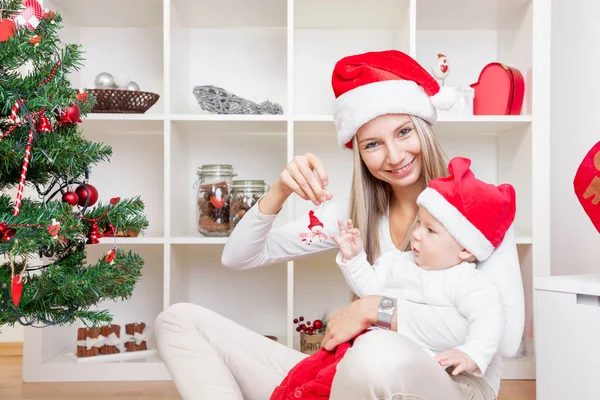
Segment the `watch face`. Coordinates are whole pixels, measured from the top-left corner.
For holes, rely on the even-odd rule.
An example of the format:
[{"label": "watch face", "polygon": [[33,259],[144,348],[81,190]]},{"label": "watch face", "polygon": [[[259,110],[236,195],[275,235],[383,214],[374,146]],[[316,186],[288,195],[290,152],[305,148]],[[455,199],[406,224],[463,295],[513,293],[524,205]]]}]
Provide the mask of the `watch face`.
[{"label": "watch face", "polygon": [[383,299],[380,303],[381,308],[385,310],[387,310],[393,308],[393,301],[389,299]]}]

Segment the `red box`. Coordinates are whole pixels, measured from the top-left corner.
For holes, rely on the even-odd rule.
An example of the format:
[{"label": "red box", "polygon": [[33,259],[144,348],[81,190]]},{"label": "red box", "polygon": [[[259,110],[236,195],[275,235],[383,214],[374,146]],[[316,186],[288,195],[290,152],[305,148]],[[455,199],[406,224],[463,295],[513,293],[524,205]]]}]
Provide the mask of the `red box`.
[{"label": "red box", "polygon": [[525,86],[523,77],[519,70],[497,62],[493,62],[485,66],[481,71],[478,82],[471,85],[475,92],[473,103],[473,115],[520,115],[523,102]]}]

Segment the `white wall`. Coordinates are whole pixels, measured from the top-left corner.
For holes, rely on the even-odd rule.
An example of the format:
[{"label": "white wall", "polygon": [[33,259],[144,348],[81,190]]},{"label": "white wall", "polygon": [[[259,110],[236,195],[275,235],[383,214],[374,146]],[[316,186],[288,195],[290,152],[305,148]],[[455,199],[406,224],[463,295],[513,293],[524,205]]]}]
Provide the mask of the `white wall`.
[{"label": "white wall", "polygon": [[597,21],[597,17],[600,13],[600,2],[596,0],[552,0],[551,105],[551,210],[552,274],[556,275],[600,272],[600,235],[594,227],[576,198],[572,184],[577,168],[591,147],[600,140],[600,129],[598,117],[600,109],[598,94],[600,90],[600,53],[597,46],[600,35],[600,25]]}]

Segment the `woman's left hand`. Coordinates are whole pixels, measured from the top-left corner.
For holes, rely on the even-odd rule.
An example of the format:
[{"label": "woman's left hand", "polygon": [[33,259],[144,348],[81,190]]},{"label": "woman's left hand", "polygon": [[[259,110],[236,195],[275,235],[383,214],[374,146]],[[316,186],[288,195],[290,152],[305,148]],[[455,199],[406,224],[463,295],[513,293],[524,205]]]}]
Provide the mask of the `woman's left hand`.
[{"label": "woman's left hand", "polygon": [[340,344],[349,341],[371,326],[377,317],[377,308],[382,296],[377,296],[371,295],[362,298],[353,302],[349,305],[333,313],[328,317],[326,334],[320,346],[328,351],[334,350]]}]

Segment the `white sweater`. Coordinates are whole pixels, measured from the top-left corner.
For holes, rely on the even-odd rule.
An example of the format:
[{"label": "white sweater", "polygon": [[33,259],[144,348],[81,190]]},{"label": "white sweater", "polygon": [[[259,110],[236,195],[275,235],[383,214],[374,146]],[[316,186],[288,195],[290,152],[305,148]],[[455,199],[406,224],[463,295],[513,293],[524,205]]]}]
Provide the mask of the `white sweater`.
[{"label": "white sweater", "polygon": [[443,270],[425,270],[416,265],[412,252],[393,251],[385,253],[371,266],[364,251],[344,264],[342,254],[338,253],[336,260],[351,290],[360,297],[371,295],[383,295],[396,298],[401,305],[407,302],[422,303],[441,310],[445,307],[457,308],[461,316],[438,313],[430,324],[439,328],[424,335],[403,323],[402,308],[398,312],[397,331],[411,339],[421,346],[435,353],[451,349],[459,349],[471,357],[479,368],[478,376],[485,375],[489,364],[498,350],[504,326],[504,317],[498,291],[496,287],[488,278],[475,268],[475,264],[466,262]]},{"label": "white sweater", "polygon": [[[315,241],[310,244],[302,240],[301,234],[309,232],[309,217],[307,213],[303,213],[293,220],[276,229],[271,228],[278,215],[267,215],[260,213],[256,204],[244,216],[231,234],[223,250],[221,261],[224,266],[234,269],[243,270],[291,260],[321,252],[336,249],[337,245],[332,239]],[[486,375],[491,379],[490,384],[497,394],[499,386],[499,365],[501,356],[511,357],[518,351],[523,333],[525,318],[523,286],[516,246],[514,228],[510,228],[503,242],[485,262],[478,264],[477,268],[489,277],[498,287],[502,301],[503,309],[506,322],[499,351],[488,368]],[[446,308],[441,311],[424,304],[405,301],[402,305],[404,323],[425,334],[438,328],[430,324],[437,313],[444,312],[446,318],[459,314],[455,308]],[[315,209],[315,215],[323,224],[326,232],[338,234],[337,219],[344,221],[349,217],[349,200],[328,202]],[[383,216],[380,221],[380,246],[381,254],[398,250],[393,243],[390,235],[388,216]]]}]

